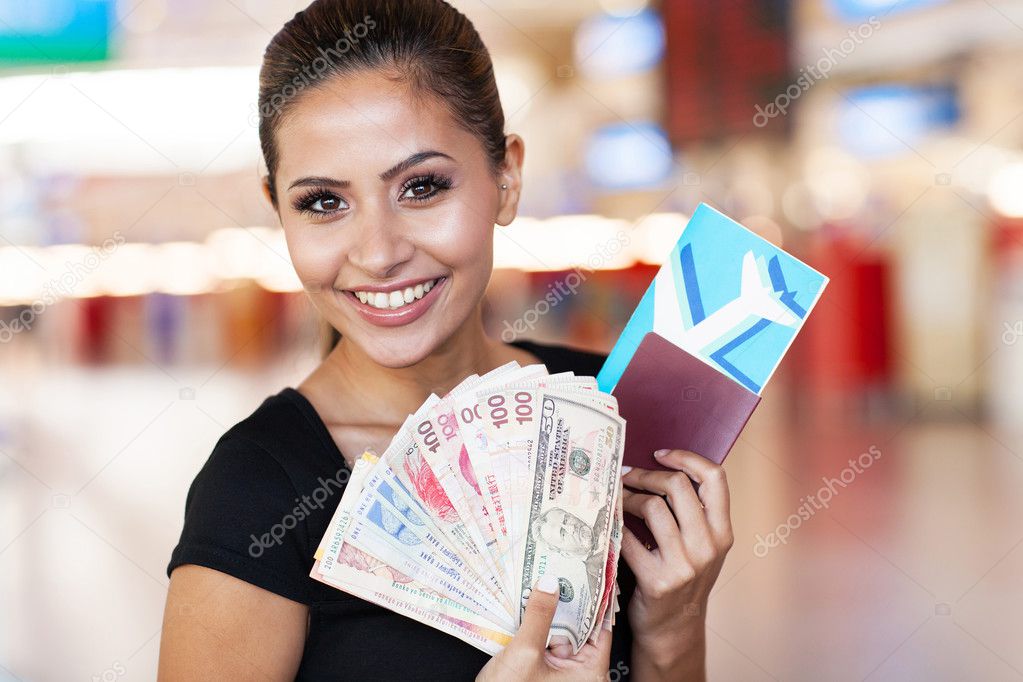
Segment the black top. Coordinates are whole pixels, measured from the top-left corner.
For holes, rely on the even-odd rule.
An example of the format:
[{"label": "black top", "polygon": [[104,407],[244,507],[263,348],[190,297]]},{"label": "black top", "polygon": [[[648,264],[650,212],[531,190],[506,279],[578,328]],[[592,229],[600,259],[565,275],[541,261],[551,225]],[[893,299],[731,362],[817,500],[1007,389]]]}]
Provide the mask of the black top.
[{"label": "black top", "polygon": [[[322,419],[301,392],[289,387],[267,398],[251,415],[229,429],[219,440],[209,458],[192,483],[186,499],[184,527],[167,569],[168,575],[181,564],[196,564],[217,570],[310,607],[309,629],[297,680],[472,680],[489,659],[488,655],[454,637],[309,578],[315,551],[339,502],[350,471]],[[551,373],[573,371],[579,375],[596,376],[606,356],[519,340],[513,344],[539,357]],[[631,635],[625,610],[634,587],[634,577],[623,560],[619,567],[620,605],[613,634],[611,661],[612,679],[626,679],[630,665]]]}]

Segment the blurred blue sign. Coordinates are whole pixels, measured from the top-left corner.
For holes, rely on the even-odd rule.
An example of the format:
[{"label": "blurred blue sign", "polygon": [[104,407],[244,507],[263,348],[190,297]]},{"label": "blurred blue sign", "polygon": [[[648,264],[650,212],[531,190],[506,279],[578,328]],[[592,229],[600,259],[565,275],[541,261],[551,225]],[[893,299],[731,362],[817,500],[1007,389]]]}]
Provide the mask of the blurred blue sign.
[{"label": "blurred blue sign", "polygon": [[657,186],[665,181],[671,174],[673,166],[672,150],[665,131],[658,125],[648,122],[633,122],[608,125],[596,130],[588,142],[585,154],[585,168],[590,181],[599,188],[616,190],[637,189]]},{"label": "blurred blue sign", "polygon": [[22,64],[31,63],[99,61],[109,58],[110,36],[114,23],[116,8],[115,0],[0,0],[0,65],[12,63]]},{"label": "blurred blue sign", "polygon": [[651,10],[645,9],[632,16],[621,16],[605,14],[590,18],[580,25],[575,36],[575,64],[588,77],[598,80],[641,73],[653,68],[662,58],[665,46],[664,28],[660,16]]},{"label": "blurred blue sign", "polygon": [[920,7],[943,4],[949,0],[827,0],[827,4],[832,13],[842,21],[861,21],[873,16],[880,18]]},{"label": "blurred blue sign", "polygon": [[866,87],[848,91],[840,101],[837,121],[839,138],[843,146],[856,155],[869,158],[883,157],[908,153],[928,135],[952,127],[960,119],[960,110],[956,90],[951,86],[913,86],[892,84]]}]

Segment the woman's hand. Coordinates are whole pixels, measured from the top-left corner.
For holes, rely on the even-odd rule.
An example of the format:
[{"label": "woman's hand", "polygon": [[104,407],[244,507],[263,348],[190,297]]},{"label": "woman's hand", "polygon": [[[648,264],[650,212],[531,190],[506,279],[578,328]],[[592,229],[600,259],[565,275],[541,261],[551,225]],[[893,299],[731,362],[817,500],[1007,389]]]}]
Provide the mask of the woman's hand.
[{"label": "woman's hand", "polygon": [[557,682],[596,682],[605,680],[609,668],[611,632],[601,629],[595,643],[586,643],[575,656],[562,658],[554,655],[546,647],[548,635],[558,602],[558,584],[555,577],[548,575],[540,579],[530,594],[520,628],[508,645],[488,662],[476,678],[477,682],[495,682],[529,680]]},{"label": "woman's hand", "polygon": [[[627,528],[623,534],[621,554],[636,576],[637,587],[629,605],[628,613],[634,639],[633,666],[649,666],[650,674],[643,677],[672,679],[703,678],[706,607],[711,589],[719,574],[726,555],[733,543],[727,481],[722,467],[694,453],[681,450],[662,450],[655,454],[659,462],[676,471],[658,471],[634,468],[622,477],[624,485],[644,492],[624,491],[624,510],[642,518],[654,536],[658,547],[651,551]],[[699,485],[698,495],[690,478]]]}]

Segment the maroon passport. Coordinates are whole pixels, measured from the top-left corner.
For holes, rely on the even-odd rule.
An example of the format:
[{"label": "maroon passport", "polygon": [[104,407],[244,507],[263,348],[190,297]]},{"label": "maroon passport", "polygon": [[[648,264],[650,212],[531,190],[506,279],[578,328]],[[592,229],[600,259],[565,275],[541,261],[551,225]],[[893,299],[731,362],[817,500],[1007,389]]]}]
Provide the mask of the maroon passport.
[{"label": "maroon passport", "polygon": [[[654,332],[647,332],[611,394],[617,398],[619,412],[627,423],[623,463],[628,466],[666,470],[653,456],[654,451],[664,448],[689,450],[719,464],[723,461],[760,400],[758,395]],[[625,513],[625,525],[650,548],[656,546],[652,535],[640,518]]]}]

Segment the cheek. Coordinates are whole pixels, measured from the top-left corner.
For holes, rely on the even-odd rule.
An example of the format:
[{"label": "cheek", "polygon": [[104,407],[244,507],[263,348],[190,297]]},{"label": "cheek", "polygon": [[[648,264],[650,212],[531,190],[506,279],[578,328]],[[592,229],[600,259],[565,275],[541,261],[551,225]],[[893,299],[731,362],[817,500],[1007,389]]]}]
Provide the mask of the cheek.
[{"label": "cheek", "polygon": [[341,254],[338,248],[332,247],[314,235],[306,234],[299,235],[294,231],[285,230],[286,239],[290,256],[296,273],[306,290],[312,292],[332,288],[341,262]]},{"label": "cheek", "polygon": [[493,238],[494,225],[487,208],[466,205],[458,202],[451,202],[444,212],[438,214],[427,232],[421,234],[421,245],[430,250],[441,263],[466,270],[489,270],[492,262]]}]

